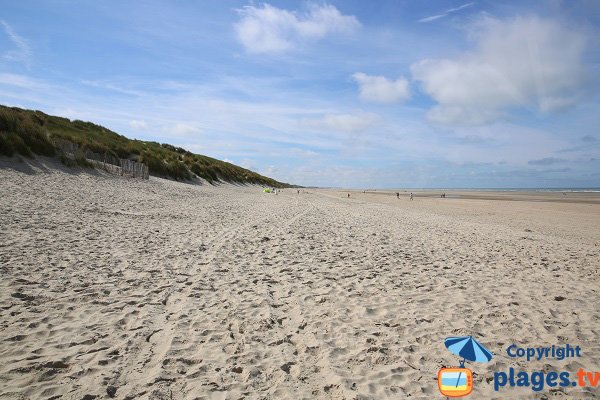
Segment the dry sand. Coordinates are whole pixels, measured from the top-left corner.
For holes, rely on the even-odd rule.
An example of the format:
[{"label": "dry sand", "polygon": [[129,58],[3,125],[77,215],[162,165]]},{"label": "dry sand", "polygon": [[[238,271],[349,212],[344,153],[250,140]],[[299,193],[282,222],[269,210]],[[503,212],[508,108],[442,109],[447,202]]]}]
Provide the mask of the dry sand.
[{"label": "dry sand", "polygon": [[[513,202],[487,193],[442,199],[421,193],[411,203],[404,192],[399,200],[393,194],[352,192],[350,200],[344,191],[286,189],[280,195],[265,194],[255,187],[189,185],[153,178],[146,182],[39,165],[28,167],[3,161],[0,171],[0,399],[134,399],[440,399],[435,375],[441,366],[456,366],[459,360],[444,348],[443,339],[453,335],[473,335],[496,355],[489,364],[467,364],[476,373],[473,399],[548,398],[580,399],[598,397],[600,388],[545,389],[536,395],[530,388],[507,388],[495,393],[491,380],[494,372],[515,368],[529,371],[600,370],[599,312],[600,211],[599,196],[580,196],[578,202],[559,201],[555,195],[511,193]],[[531,362],[507,357],[505,349],[510,343],[533,347],[566,343],[582,346],[582,358]]]}]

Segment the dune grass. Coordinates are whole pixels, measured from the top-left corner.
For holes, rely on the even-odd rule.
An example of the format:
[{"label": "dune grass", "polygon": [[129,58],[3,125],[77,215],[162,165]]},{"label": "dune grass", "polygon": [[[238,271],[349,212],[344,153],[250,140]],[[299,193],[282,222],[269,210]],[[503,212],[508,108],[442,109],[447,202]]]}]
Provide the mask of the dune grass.
[{"label": "dune grass", "polygon": [[192,153],[180,147],[154,142],[130,139],[94,123],[48,115],[40,111],[25,110],[13,107],[0,106],[0,155],[10,156],[18,154],[28,157],[35,155],[60,156],[60,151],[55,147],[53,139],[63,139],[77,144],[83,152],[87,150],[97,153],[110,155],[117,158],[130,159],[147,164],[151,175],[183,181],[191,180],[195,175],[212,183],[222,181],[243,184],[257,184],[274,187],[285,187],[290,186],[233,164],[202,155]]},{"label": "dune grass", "polygon": [[10,109],[0,107],[0,154],[10,156],[14,154],[20,154],[27,157],[31,157],[36,154],[51,156],[55,154],[55,150],[53,145],[39,122],[29,116],[24,116]]}]

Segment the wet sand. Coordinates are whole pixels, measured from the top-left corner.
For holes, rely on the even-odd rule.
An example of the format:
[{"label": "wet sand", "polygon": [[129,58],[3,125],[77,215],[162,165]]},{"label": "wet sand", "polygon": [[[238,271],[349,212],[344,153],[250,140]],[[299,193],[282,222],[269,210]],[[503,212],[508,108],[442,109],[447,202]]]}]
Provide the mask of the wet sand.
[{"label": "wet sand", "polygon": [[[398,190],[375,190],[365,191],[364,194],[374,196],[395,196],[396,192],[400,193],[402,197],[408,197],[412,191],[414,197],[425,198],[440,198],[441,194],[445,194],[447,198],[469,200],[493,200],[516,201],[541,202],[576,203],[591,204],[600,204],[600,192],[596,191],[571,191],[567,190],[559,192],[553,191],[534,191],[520,190],[502,191],[484,190],[480,191],[468,190],[447,190],[443,189],[435,190],[423,190],[419,189],[413,190],[400,189]],[[363,194],[363,190],[350,190],[351,193],[359,194]]]}]

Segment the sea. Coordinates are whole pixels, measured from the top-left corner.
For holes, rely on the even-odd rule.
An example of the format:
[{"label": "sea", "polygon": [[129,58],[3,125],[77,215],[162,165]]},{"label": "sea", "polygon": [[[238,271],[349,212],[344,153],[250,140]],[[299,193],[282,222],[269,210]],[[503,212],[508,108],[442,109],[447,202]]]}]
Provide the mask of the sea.
[{"label": "sea", "polygon": [[384,191],[405,190],[426,191],[465,191],[488,192],[553,192],[562,193],[566,192],[573,193],[600,193],[600,188],[404,188],[400,189],[371,189],[367,191],[375,191],[379,190]]}]

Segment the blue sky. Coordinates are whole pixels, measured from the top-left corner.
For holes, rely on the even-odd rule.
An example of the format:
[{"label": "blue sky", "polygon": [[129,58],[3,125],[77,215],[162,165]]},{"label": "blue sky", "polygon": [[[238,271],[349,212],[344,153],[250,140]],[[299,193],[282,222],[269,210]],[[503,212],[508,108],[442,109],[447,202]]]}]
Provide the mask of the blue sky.
[{"label": "blue sky", "polygon": [[598,99],[600,3],[596,1],[501,2],[495,1],[278,1],[266,2],[222,1],[25,1],[3,1],[0,11],[0,103],[98,123],[129,137],[164,142],[241,165],[280,180],[303,185],[380,188],[409,187],[600,187],[600,104]]}]

